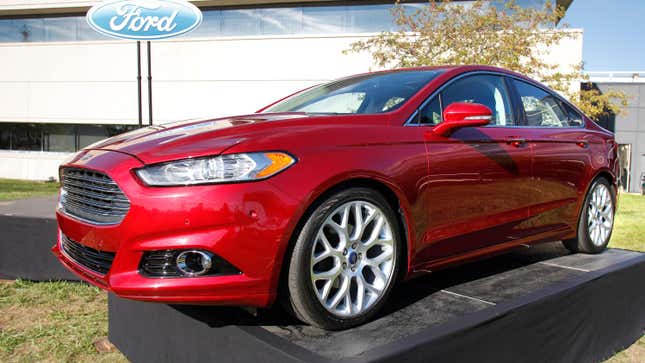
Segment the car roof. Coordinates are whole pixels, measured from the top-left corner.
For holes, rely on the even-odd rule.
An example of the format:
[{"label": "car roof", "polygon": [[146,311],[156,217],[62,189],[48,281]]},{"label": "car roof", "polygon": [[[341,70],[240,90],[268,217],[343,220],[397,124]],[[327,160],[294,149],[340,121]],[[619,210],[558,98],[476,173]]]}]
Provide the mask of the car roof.
[{"label": "car roof", "polygon": [[475,64],[473,65],[452,65],[430,66],[408,67],[396,68],[371,72],[369,73],[386,73],[402,71],[438,71],[436,70],[457,74],[465,72],[478,71],[487,71],[503,73],[513,75],[524,79],[531,80],[530,78],[522,74],[506,69],[498,67],[485,65],[479,65]]}]

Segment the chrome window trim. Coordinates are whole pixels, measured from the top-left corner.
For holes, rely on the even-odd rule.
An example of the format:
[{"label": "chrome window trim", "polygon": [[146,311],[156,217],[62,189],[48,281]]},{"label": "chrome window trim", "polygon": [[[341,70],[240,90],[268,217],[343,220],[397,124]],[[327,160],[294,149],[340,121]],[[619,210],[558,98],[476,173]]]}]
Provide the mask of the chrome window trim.
[{"label": "chrome window trim", "polygon": [[[415,124],[413,121],[423,107],[424,107],[438,94],[453,83],[462,78],[475,75],[492,75],[504,77],[527,83],[548,93],[558,100],[573,108],[573,110],[581,116],[582,124],[579,126],[555,127],[547,126],[531,126],[519,125],[507,126],[497,125],[485,126],[488,128],[522,128],[565,129],[581,129],[586,127],[586,121],[584,115],[577,107],[566,100],[557,93],[553,91],[533,80],[529,81],[520,77],[514,75],[501,72],[477,70],[475,71],[470,71],[460,74],[446,82],[430,94],[422,104],[418,106],[415,110],[406,120],[403,126],[412,126],[433,127],[437,125]],[[516,89],[511,92],[516,93]],[[443,111],[443,105],[441,105],[442,109]]]}]

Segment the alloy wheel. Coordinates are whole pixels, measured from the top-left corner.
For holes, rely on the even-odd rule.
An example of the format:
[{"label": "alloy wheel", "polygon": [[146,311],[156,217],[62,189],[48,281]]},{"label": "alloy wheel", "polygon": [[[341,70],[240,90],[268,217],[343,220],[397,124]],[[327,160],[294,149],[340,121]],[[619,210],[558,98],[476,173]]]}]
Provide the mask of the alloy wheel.
[{"label": "alloy wheel", "polygon": [[365,201],[351,201],[340,206],[329,215],[318,231],[311,252],[311,281],[318,300],[326,310],[335,315],[345,318],[358,317],[376,303],[383,294],[393,278],[397,253],[390,222],[383,211],[373,204]]},{"label": "alloy wheel", "polygon": [[601,246],[605,244],[611,233],[613,227],[614,211],[613,201],[609,189],[603,184],[599,183],[594,187],[587,209],[587,229],[589,237],[593,244],[597,246]]}]

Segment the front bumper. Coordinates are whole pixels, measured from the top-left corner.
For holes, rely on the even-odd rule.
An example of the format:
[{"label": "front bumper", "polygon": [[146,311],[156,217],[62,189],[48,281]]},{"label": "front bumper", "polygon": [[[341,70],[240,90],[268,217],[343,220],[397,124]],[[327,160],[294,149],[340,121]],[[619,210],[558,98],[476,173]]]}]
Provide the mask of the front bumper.
[{"label": "front bumper", "polygon": [[[64,167],[86,168],[104,173],[115,181],[130,201],[131,207],[124,219],[117,225],[94,225],[57,211],[59,234],[53,252],[66,267],[88,282],[126,298],[148,301],[253,306],[266,306],[272,303],[276,293],[282,257],[289,241],[291,221],[300,206],[295,199],[278,190],[268,181],[247,183],[177,187],[145,187],[131,171],[142,165],[136,158],[118,152],[94,150],[81,155]],[[242,273],[227,275],[190,277],[145,277],[138,271],[144,252],[174,249],[202,249],[217,255],[237,268]],[[100,274],[78,263],[63,252],[61,244],[63,234],[79,244],[96,250],[116,253],[107,274]]]}]

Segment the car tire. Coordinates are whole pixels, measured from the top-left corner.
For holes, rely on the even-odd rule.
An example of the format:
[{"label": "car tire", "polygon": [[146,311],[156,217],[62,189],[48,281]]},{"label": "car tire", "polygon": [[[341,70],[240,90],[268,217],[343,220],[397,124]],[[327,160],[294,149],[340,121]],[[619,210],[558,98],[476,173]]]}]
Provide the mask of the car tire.
[{"label": "car tire", "polygon": [[581,252],[593,254],[599,253],[606,249],[612,234],[614,223],[616,200],[616,192],[614,187],[604,178],[601,177],[594,180],[585,197],[581,210],[579,218],[576,238],[562,241],[565,247],[572,252]]},{"label": "car tire", "polygon": [[370,188],[353,187],[335,193],[320,203],[308,217],[299,233],[289,260],[287,283],[289,309],[297,318],[310,325],[329,330],[342,330],[364,323],[374,316],[387,300],[399,274],[400,264],[403,253],[398,221],[392,207],[380,193]]}]

